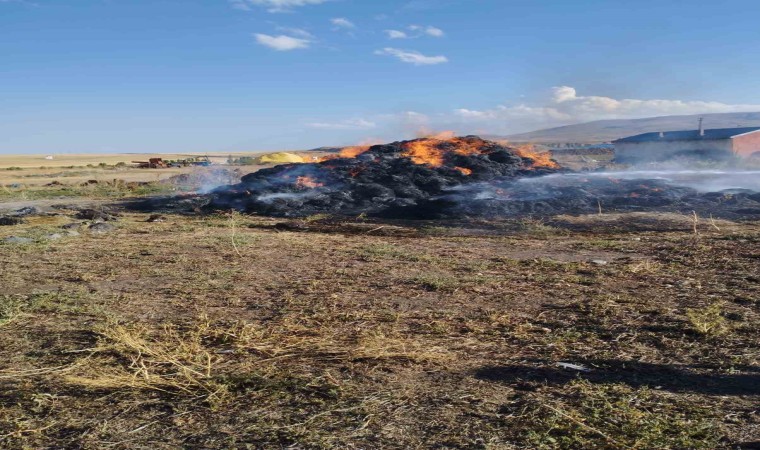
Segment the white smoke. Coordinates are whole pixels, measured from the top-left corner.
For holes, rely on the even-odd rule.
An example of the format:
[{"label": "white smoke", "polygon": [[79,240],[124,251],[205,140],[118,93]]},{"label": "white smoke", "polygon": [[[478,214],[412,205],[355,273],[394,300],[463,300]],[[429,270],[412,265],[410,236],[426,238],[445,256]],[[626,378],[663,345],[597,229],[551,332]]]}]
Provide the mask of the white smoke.
[{"label": "white smoke", "polygon": [[271,203],[277,200],[299,200],[304,199],[315,196],[317,192],[311,191],[307,192],[301,193],[273,193],[261,195],[257,197],[257,201],[260,201],[264,203]]},{"label": "white smoke", "polygon": [[671,185],[691,188],[701,192],[718,192],[728,190],[748,190],[760,192],[760,170],[748,170],[744,171],[730,170],[629,170],[625,171],[611,171],[562,174],[554,174],[536,178],[527,178],[519,180],[518,183],[539,185],[548,184],[580,184],[587,179],[648,180],[653,179],[663,181]]}]

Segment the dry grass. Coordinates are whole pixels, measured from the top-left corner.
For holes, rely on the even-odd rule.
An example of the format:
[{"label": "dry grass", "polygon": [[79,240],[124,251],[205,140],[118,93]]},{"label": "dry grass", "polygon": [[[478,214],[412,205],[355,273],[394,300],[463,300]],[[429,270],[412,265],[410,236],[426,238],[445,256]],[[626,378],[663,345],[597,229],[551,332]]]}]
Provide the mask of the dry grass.
[{"label": "dry grass", "polygon": [[[265,323],[238,321],[230,323],[226,321],[212,322],[205,314],[186,326],[165,325],[160,329],[152,330],[142,324],[129,325],[109,323],[99,330],[99,343],[76,363],[77,371],[66,373],[65,382],[95,390],[107,389],[128,392],[135,390],[153,390],[194,401],[201,400],[213,408],[219,408],[232,399],[230,391],[236,389],[237,380],[254,377],[277,384],[277,380],[295,375],[308,379],[312,374],[310,368],[328,365],[361,363],[375,365],[394,363],[433,365],[444,364],[455,357],[450,350],[414,336],[405,335],[394,327],[395,320],[379,319],[371,313],[349,316],[321,310],[308,317],[294,314],[285,315],[281,320]],[[369,321],[385,323],[372,329],[363,329],[358,325]]]},{"label": "dry grass", "polygon": [[3,295],[0,298],[0,327],[10,322],[22,314],[22,306],[19,301],[11,296]]},{"label": "dry grass", "polygon": [[[0,198],[9,198],[12,192],[16,198],[22,198],[20,190],[43,190],[44,185],[55,181],[67,186],[77,186],[90,180],[95,180],[101,183],[108,183],[117,180],[124,182],[155,182],[162,181],[181,174],[191,174],[199,169],[192,167],[176,167],[164,169],[142,169],[133,167],[132,161],[146,160],[155,155],[131,154],[68,154],[56,156],[55,160],[45,160],[43,155],[0,155]],[[213,154],[209,158],[216,164],[225,164],[229,155]],[[174,154],[158,155],[167,160],[185,159],[191,155]],[[121,162],[125,167],[114,167]],[[57,195],[72,195],[64,192]],[[237,154],[237,156],[245,156],[250,154]],[[86,195],[85,191],[78,196]],[[30,194],[29,199],[36,197]]]},{"label": "dry grass", "polygon": [[718,447],[720,433],[706,408],[694,407],[690,405],[674,405],[657,392],[649,389],[634,390],[624,385],[612,384],[597,386],[582,379],[571,383],[557,400],[548,401],[543,397],[529,396],[525,401],[523,413],[517,421],[533,421],[531,428],[537,424],[541,425],[521,436],[527,448],[542,449],[568,448],[597,449],[653,449],[668,448],[713,449]]},{"label": "dry grass", "polygon": [[[502,233],[483,235],[439,226],[434,233],[397,224],[385,230],[399,235],[381,236],[341,231],[340,224],[320,233],[320,217],[310,221],[311,233],[277,232],[273,220],[236,215],[202,217],[170,215],[164,223],[145,223],[147,215],[126,213],[114,233],[43,240],[70,217],[31,218],[27,224],[0,228],[0,239],[11,234],[36,237],[32,246],[0,245],[0,447],[7,448],[468,448],[731,448],[760,439],[754,411],[760,399],[757,380],[760,312],[755,298],[760,284],[756,269],[760,227],[750,223],[699,229],[702,237],[696,243],[688,226],[683,231],[641,232],[616,231],[623,217],[602,235],[587,231],[554,233],[543,223],[487,224]],[[561,368],[559,362],[584,365],[590,373]],[[610,262],[605,266],[588,262],[598,257]]]},{"label": "dry grass", "polygon": [[[146,328],[138,326],[128,327],[117,324],[107,324],[100,333],[103,337],[93,352],[107,355],[104,362],[89,356],[89,362],[80,373],[66,375],[66,382],[97,389],[153,389],[165,392],[175,392],[193,396],[201,396],[211,403],[218,403],[225,398],[225,386],[215,382],[213,369],[218,360],[203,344],[202,340],[209,324],[201,323],[188,332],[180,332],[170,325],[165,326],[158,336],[151,336]],[[119,365],[120,360],[124,362],[125,366]]]},{"label": "dry grass", "polygon": [[166,160],[173,160],[182,159],[194,156],[209,156],[213,163],[225,163],[228,157],[255,156],[263,152],[237,152],[232,154],[226,153],[199,153],[177,154],[170,153],[152,154],[124,153],[110,153],[100,154],[96,153],[76,154],[55,154],[53,160],[46,160],[44,155],[0,155],[0,170],[15,167],[27,169],[36,169],[42,166],[49,168],[65,168],[69,166],[97,166],[101,164],[115,165],[120,162],[129,163],[133,161],[144,161],[151,157],[160,157]]},{"label": "dry grass", "polygon": [[727,321],[723,316],[724,302],[717,302],[703,308],[693,308],[687,310],[687,316],[692,327],[699,334],[709,337],[719,337],[729,332],[730,328]]}]

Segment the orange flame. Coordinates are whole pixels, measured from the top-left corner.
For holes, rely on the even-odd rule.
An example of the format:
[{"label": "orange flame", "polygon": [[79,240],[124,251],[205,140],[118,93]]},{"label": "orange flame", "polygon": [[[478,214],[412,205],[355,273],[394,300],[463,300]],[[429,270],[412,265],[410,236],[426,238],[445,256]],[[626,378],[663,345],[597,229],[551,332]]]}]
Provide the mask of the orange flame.
[{"label": "orange flame", "polygon": [[303,188],[313,189],[324,186],[324,184],[319,182],[308,176],[299,176],[296,181],[296,186]]},{"label": "orange flame", "polygon": [[523,158],[530,159],[534,168],[551,168],[555,169],[560,167],[556,162],[552,160],[552,156],[551,152],[537,152],[534,146],[530,145],[522,145],[514,149],[517,155]]},{"label": "orange flame", "polygon": [[448,141],[456,147],[454,153],[461,155],[471,155],[482,154],[484,151],[483,145],[480,145],[480,143],[471,143],[464,140],[460,138],[454,138]]},{"label": "orange flame", "polygon": [[402,156],[410,158],[415,164],[427,164],[436,167],[441,167],[444,163],[443,157],[444,153],[441,149],[437,147],[442,141],[429,138],[420,140],[408,142],[404,146],[406,150],[402,155]]},{"label": "orange flame", "polygon": [[369,150],[370,146],[368,145],[363,145],[359,146],[355,146],[347,147],[343,149],[339,152],[339,157],[344,158],[354,158],[364,153]]},{"label": "orange flame", "polygon": [[[486,150],[487,142],[478,140],[472,141],[454,136],[453,132],[445,131],[435,134],[428,133],[427,137],[412,141],[403,144],[404,151],[401,155],[408,158],[416,164],[440,167],[445,164],[445,156],[452,153],[465,156],[483,154]],[[531,160],[532,168],[559,168],[558,164],[552,160],[551,152],[537,152],[533,146],[527,145],[518,147],[511,147],[519,157]],[[321,158],[320,163],[338,158],[354,158],[369,150],[369,144],[343,148],[338,155],[329,155]],[[455,168],[466,175],[471,175],[472,170],[459,167]],[[504,141],[498,141],[503,145],[509,145]]]},{"label": "orange flame", "polygon": [[355,158],[369,150],[370,145],[358,145],[356,146],[346,147],[341,150],[338,154],[328,155],[321,158],[318,162],[323,162],[339,158]]},{"label": "orange flame", "polygon": [[444,157],[446,153],[453,153],[461,155],[470,155],[483,153],[483,146],[479,143],[471,143],[461,138],[454,137],[446,139],[429,138],[413,141],[404,144],[405,152],[401,155],[409,158],[416,164],[426,164],[435,167],[441,167],[444,163]]},{"label": "orange flame", "polygon": [[472,169],[461,167],[455,167],[455,169],[459,171],[463,174],[467,176],[469,176],[473,173]]}]

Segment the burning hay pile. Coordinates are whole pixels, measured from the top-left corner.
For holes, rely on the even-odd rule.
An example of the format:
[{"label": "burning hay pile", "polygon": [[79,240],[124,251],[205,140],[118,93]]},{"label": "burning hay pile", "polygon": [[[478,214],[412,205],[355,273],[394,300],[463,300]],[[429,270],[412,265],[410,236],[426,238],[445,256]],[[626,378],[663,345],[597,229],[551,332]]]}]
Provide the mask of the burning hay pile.
[{"label": "burning hay pile", "polygon": [[345,148],[340,154],[312,164],[289,164],[259,171],[243,177],[240,184],[217,189],[214,193],[210,207],[217,209],[235,209],[251,213],[287,217],[306,216],[320,213],[343,214],[365,214],[370,216],[416,218],[439,217],[451,204],[444,198],[451,190],[466,184],[513,178],[545,175],[557,172],[559,167],[547,154],[532,154],[524,149],[510,147],[473,136],[444,139],[428,138],[368,147]]},{"label": "burning hay pile", "polygon": [[[385,218],[422,219],[446,219],[472,217],[552,216],[562,214],[585,214],[606,211],[660,211],[708,214],[730,219],[760,217],[760,194],[755,190],[718,188],[714,191],[705,190],[705,183],[682,182],[659,175],[641,178],[637,172],[575,173],[562,169],[549,155],[469,136],[449,139],[428,138],[367,147],[347,148],[338,155],[328,157],[317,163],[281,165],[244,176],[240,184],[219,188],[212,193],[209,207],[214,210],[230,209],[278,217],[302,217],[317,214],[362,215]],[[705,175],[701,172],[696,172],[697,181]]]}]

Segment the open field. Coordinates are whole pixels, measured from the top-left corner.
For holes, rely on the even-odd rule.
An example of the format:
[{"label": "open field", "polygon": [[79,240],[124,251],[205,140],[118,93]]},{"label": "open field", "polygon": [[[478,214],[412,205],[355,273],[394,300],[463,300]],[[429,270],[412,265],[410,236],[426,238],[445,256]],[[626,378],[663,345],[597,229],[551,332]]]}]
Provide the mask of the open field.
[{"label": "open field", "polygon": [[[191,172],[193,167],[176,167],[164,169],[139,169],[133,166],[132,161],[146,161],[150,158],[157,157],[166,160],[179,160],[197,156],[207,156],[214,165],[226,165],[229,158],[254,157],[271,152],[256,152],[208,153],[179,153],[173,154],[131,153],[92,153],[55,155],[54,159],[46,160],[44,155],[0,155],[0,186],[16,183],[37,185],[63,178],[71,182],[85,181],[89,179],[109,180],[116,177],[128,181],[153,181],[162,180],[178,174]],[[293,153],[309,158],[323,156],[326,152],[312,152],[294,151]],[[128,167],[113,167],[120,163]]]},{"label": "open field", "polygon": [[[26,188],[33,188],[54,181],[69,184],[83,183],[89,180],[110,181],[117,179],[127,182],[154,182],[164,180],[180,174],[192,173],[197,168],[189,167],[158,169],[142,169],[133,167],[132,161],[144,161],[151,157],[161,157],[166,160],[175,160],[189,157],[189,154],[168,154],[164,155],[138,154],[64,154],[55,156],[54,160],[45,160],[43,155],[0,155],[0,186],[20,185]],[[213,164],[224,164],[230,155],[208,155]],[[248,153],[246,154],[234,154],[233,157],[257,155]],[[128,167],[115,167],[118,163],[126,164]]]},{"label": "open field", "polygon": [[[181,174],[194,173],[198,168],[186,167],[159,169],[142,169],[133,167],[132,161],[145,160],[154,155],[128,154],[92,154],[70,155],[58,155],[52,160],[45,160],[43,155],[0,155],[0,185],[6,193],[11,190],[22,190],[37,189],[51,182],[56,182],[66,185],[76,185],[92,180],[100,182],[111,182],[116,179],[126,182],[160,182]],[[217,164],[226,163],[227,156],[216,155],[210,160]],[[159,155],[165,159],[179,159],[188,157],[188,155]],[[128,167],[115,167],[120,163],[124,163]]]},{"label": "open field", "polygon": [[99,154],[95,153],[75,154],[55,154],[53,160],[46,160],[44,155],[0,155],[0,169],[6,169],[10,167],[31,168],[38,168],[42,166],[49,168],[64,168],[70,166],[84,166],[91,165],[96,166],[100,164],[115,165],[121,162],[128,164],[134,161],[144,161],[151,157],[160,157],[166,160],[174,160],[197,156],[208,156],[211,161],[218,164],[225,163],[229,156],[237,157],[246,156],[254,156],[267,152],[234,152],[232,153],[214,153],[160,154],[125,153],[107,153]]},{"label": "open field", "polygon": [[110,181],[117,179],[127,182],[152,182],[163,181],[180,174],[193,172],[195,168],[190,167],[159,169],[77,167],[72,169],[54,168],[31,168],[19,170],[0,170],[0,184],[8,189],[19,187],[30,189],[38,188],[54,181],[70,185],[78,184],[93,180],[100,182]]},{"label": "open field", "polygon": [[[150,195],[189,192],[237,182],[241,176],[272,165],[227,165],[227,158],[254,157],[263,153],[234,153],[230,155],[208,155],[213,164],[209,167],[174,167],[158,169],[139,168],[129,164],[125,166],[116,164],[134,160],[146,160],[148,155],[125,154],[121,155],[65,155],[53,161],[44,161],[42,156],[18,156],[0,155],[0,209],[27,206],[31,204],[43,206],[71,200],[86,202],[90,199],[110,199]],[[323,157],[326,152],[295,152],[307,159]],[[190,155],[160,155],[166,160],[188,157]],[[38,166],[41,159],[46,166]]]},{"label": "open field", "polygon": [[[71,236],[60,227],[74,221],[76,210],[56,209],[57,215],[31,216],[21,225],[0,227],[0,448],[289,448],[672,449],[757,448],[760,438],[760,274],[760,224],[710,221],[695,222],[686,216],[643,213],[459,223],[373,222],[316,217],[296,222],[237,215],[166,214],[165,221],[147,223],[150,212],[138,212],[125,204],[111,231],[97,235],[83,227]],[[10,235],[31,239],[25,243],[2,242]]]},{"label": "open field", "polygon": [[27,169],[13,172],[10,176],[0,171],[0,202],[24,202],[44,200],[60,201],[75,198],[80,199],[119,198],[133,196],[191,191],[207,186],[212,187],[236,181],[240,175],[255,171],[266,166],[214,166],[212,167],[189,167],[158,169],[118,168],[95,168],[80,170],[73,169],[55,172]]}]

